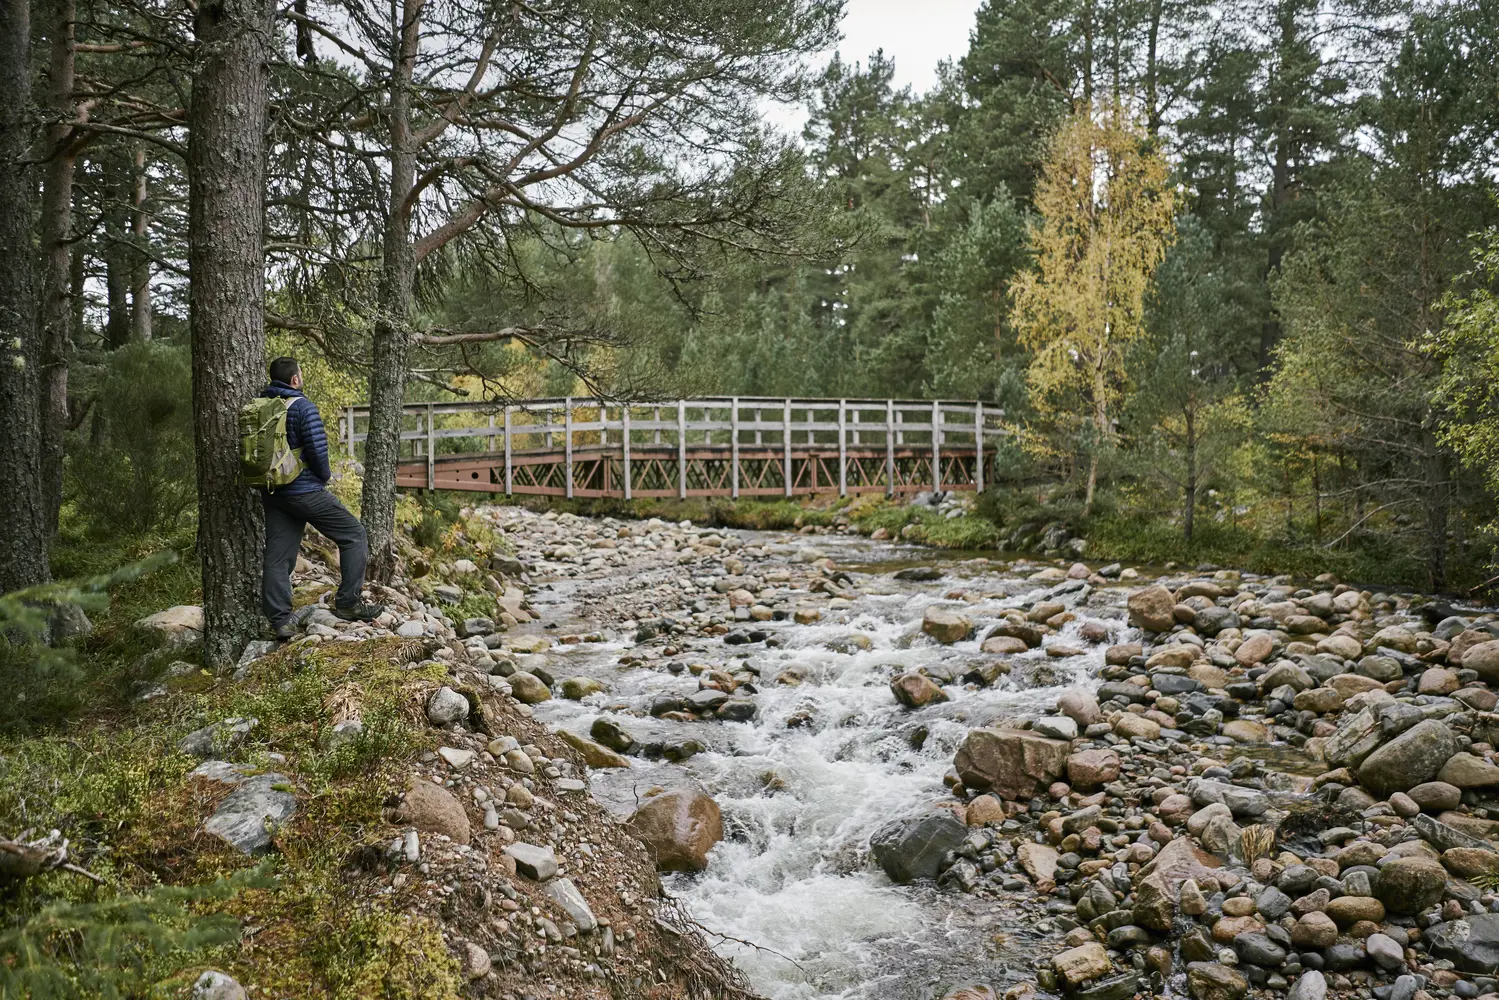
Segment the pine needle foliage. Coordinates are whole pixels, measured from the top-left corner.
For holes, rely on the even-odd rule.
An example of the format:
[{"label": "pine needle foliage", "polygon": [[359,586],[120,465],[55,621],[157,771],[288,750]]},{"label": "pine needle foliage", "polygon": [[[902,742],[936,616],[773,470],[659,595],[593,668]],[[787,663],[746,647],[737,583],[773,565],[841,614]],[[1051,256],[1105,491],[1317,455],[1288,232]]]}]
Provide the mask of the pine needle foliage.
[{"label": "pine needle foliage", "polygon": [[196,951],[230,942],[239,934],[238,922],[228,915],[194,913],[195,904],[225,900],[245,888],[271,885],[266,863],[202,885],[185,887],[162,886],[141,894],[126,894],[86,902],[58,898],[0,929],[0,1000],[71,1000],[83,996],[117,1000],[137,996],[151,984],[151,971],[157,960],[171,953]]},{"label": "pine needle foliage", "polygon": [[10,696],[0,702],[0,732],[44,725],[70,710],[83,675],[74,648],[58,641],[57,627],[73,608],[89,615],[106,609],[111,589],[177,560],[175,551],[165,550],[114,571],[83,580],[51,582],[0,595],[0,676],[5,676]]}]

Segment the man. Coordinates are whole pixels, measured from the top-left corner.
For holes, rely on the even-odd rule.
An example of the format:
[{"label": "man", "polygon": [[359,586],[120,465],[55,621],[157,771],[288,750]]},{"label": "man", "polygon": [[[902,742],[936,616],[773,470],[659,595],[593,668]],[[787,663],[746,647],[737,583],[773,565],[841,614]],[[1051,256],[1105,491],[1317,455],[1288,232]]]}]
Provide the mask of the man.
[{"label": "man", "polygon": [[294,568],[305,526],[309,523],[339,546],[341,581],[335,597],[333,613],[343,620],[371,621],[385,611],[381,605],[364,603],[361,598],[367,560],[367,541],[364,526],[325,488],[331,477],[325,429],[316,406],[301,393],[303,382],[298,362],[292,357],[277,357],[267,368],[271,382],[259,395],[270,398],[292,398],[286,419],[288,445],[301,457],[304,468],[292,483],[263,492],[266,528],[261,602],[277,639],[289,639],[297,633],[292,614],[290,577]]}]

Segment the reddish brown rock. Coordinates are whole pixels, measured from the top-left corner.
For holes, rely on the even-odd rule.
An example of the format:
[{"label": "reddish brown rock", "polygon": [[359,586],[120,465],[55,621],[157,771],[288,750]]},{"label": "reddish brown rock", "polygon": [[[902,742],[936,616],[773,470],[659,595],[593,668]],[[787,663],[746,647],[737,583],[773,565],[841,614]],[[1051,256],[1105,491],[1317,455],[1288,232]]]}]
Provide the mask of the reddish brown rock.
[{"label": "reddish brown rock", "polygon": [[410,826],[421,832],[445,835],[459,845],[469,845],[471,838],[471,829],[468,817],[461,803],[446,789],[429,781],[418,778],[413,780],[402,802],[396,811],[395,819],[398,824]]},{"label": "reddish brown rock", "polygon": [[695,790],[679,789],[661,793],[646,800],[629,820],[627,827],[629,833],[643,841],[655,859],[658,870],[665,871],[698,872],[707,869],[709,850],[723,838],[722,820],[719,807],[711,797]]},{"label": "reddish brown rock", "polygon": [[1067,741],[1048,739],[1027,731],[980,728],[970,732],[953,760],[960,779],[966,787],[979,791],[990,791],[1002,798],[1012,800],[1028,799],[1063,775],[1070,746]]}]

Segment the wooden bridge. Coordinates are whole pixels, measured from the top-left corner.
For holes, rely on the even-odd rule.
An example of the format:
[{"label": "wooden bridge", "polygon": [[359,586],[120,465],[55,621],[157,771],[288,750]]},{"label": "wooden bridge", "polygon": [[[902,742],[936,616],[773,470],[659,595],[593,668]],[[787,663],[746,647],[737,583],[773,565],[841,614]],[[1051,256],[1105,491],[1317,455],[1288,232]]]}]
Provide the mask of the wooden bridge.
[{"label": "wooden bridge", "polygon": [[[590,398],[532,399],[506,405],[495,402],[418,403],[405,406],[397,487],[589,498],[786,497],[819,494],[904,494],[927,490],[980,490],[992,475],[997,439],[1006,435],[1002,411],[979,402],[726,397],[644,403],[613,402]],[[353,455],[367,436],[368,407],[351,407],[342,414],[342,438]]]}]

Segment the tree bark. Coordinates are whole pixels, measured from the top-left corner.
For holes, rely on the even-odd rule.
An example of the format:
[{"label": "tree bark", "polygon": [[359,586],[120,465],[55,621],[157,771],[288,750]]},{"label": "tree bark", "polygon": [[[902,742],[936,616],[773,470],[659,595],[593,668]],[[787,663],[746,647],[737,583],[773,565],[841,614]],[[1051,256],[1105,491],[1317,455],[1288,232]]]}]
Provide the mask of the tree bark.
[{"label": "tree bark", "polygon": [[407,371],[408,325],[416,268],[415,254],[411,239],[411,196],[415,181],[416,151],[411,124],[411,83],[414,72],[424,0],[405,0],[401,8],[402,24],[397,26],[390,99],[391,173],[388,220],[383,240],[383,265],[379,291],[380,309],[374,332],[370,390],[370,413],[365,459],[361,514],[369,539],[368,577],[377,582],[389,582],[395,567],[395,482]]},{"label": "tree bark", "polygon": [[55,533],[62,499],[64,440],[69,423],[68,386],[73,339],[72,334],[70,238],[75,158],[70,142],[71,122],[75,117],[74,86],[75,42],[75,0],[52,0],[46,7],[48,21],[46,28],[50,52],[46,109],[50,121],[43,147],[45,159],[40,227],[43,262],[41,271],[40,310],[42,357],[42,385],[41,456],[45,511],[49,532]]},{"label": "tree bark", "polygon": [[118,349],[129,342],[131,326],[130,308],[131,256],[127,241],[129,222],[125,207],[131,188],[127,169],[117,150],[109,150],[101,161],[104,205],[103,212],[103,238],[102,255],[105,268],[106,311],[105,338],[110,349]]},{"label": "tree bark", "polygon": [[263,517],[259,498],[238,479],[238,409],[261,386],[264,374],[264,172],[266,148],[268,66],[275,8],[273,0],[204,0],[195,17],[198,57],[190,108],[189,171],[189,253],[194,423],[199,509],[198,548],[201,561],[205,619],[204,662],[215,669],[231,665],[263,625],[258,606]]},{"label": "tree bark", "polygon": [[134,164],[134,191],[132,201],[132,243],[136,249],[131,278],[131,338],[143,342],[152,340],[151,260],[146,251],[146,236],[149,219],[146,207],[149,190],[146,169],[146,151],[143,143],[136,148]]},{"label": "tree bark", "polygon": [[1185,425],[1185,435],[1184,446],[1186,466],[1183,521],[1184,541],[1189,544],[1192,540],[1194,529],[1196,500],[1198,489],[1197,437],[1196,430],[1195,411],[1192,406],[1187,406],[1184,413]]},{"label": "tree bark", "polygon": [[1429,587],[1434,592],[1439,592],[1445,587],[1449,529],[1448,523],[1451,491],[1447,458],[1437,441],[1434,431],[1429,424],[1423,430],[1423,463],[1426,482],[1425,510]]},{"label": "tree bark", "polygon": [[33,178],[25,164],[30,155],[30,24],[28,0],[0,0],[0,93],[5,95],[0,104],[0,257],[8,266],[0,266],[0,554],[0,593],[45,581],[48,577],[46,516],[40,462],[40,340],[35,300],[32,238]]}]

